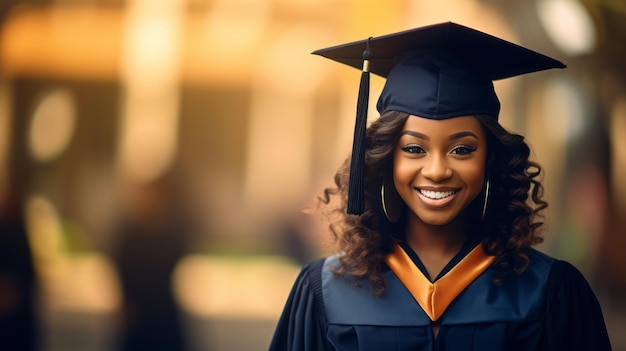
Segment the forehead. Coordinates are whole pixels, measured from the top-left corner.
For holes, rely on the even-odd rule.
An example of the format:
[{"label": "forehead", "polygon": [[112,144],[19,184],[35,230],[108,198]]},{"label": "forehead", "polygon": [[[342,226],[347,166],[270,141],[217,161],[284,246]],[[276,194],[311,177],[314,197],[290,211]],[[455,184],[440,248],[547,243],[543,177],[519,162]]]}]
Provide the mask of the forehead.
[{"label": "forehead", "polygon": [[403,131],[417,131],[426,134],[435,134],[449,135],[464,131],[470,131],[482,138],[484,135],[482,126],[479,120],[474,116],[462,116],[441,120],[431,119],[412,115],[406,120]]}]

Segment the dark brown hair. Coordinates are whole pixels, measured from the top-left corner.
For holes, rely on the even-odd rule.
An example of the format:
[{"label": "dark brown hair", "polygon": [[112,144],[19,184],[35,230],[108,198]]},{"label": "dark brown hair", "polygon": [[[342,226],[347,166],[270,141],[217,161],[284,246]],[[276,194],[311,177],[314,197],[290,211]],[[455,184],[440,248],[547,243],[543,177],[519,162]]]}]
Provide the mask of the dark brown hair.
[{"label": "dark brown hair", "polygon": [[[527,248],[542,241],[536,230],[544,223],[537,221],[539,212],[548,206],[542,198],[543,188],[538,178],[542,168],[536,163],[529,160],[530,150],[523,137],[507,131],[492,117],[479,115],[478,119],[481,123],[487,136],[488,154],[487,174],[490,184],[488,207],[484,220],[480,222],[484,192],[466,210],[476,212],[475,218],[479,222],[480,234],[487,252],[496,256],[495,264],[499,273],[497,281],[501,281],[513,272],[522,273],[528,265]],[[389,223],[382,210],[380,191],[384,178],[392,175],[393,153],[408,115],[404,113],[392,111],[384,114],[367,128],[366,137],[365,178],[365,211],[360,217],[345,214],[349,173],[349,158],[344,162],[335,175],[335,187],[325,189],[321,201],[329,206],[333,197],[339,197],[339,205],[331,209],[331,217],[335,219],[330,225],[330,230],[341,254],[339,258],[340,266],[335,270],[335,274],[368,279],[375,294],[383,294],[385,287],[382,271],[384,257],[390,253],[395,239],[404,233],[404,221],[400,220],[397,224]]]}]

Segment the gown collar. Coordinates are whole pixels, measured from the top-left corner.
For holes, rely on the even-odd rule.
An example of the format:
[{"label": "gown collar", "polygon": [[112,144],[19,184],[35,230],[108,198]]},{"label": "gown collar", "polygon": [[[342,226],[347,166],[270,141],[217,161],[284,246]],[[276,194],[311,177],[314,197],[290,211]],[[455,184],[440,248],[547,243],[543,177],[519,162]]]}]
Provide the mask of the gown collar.
[{"label": "gown collar", "polygon": [[[482,243],[478,243],[466,255],[462,255],[466,250],[460,252],[433,282],[425,275],[422,264],[414,253],[409,247],[405,248],[400,244],[396,243],[391,253],[385,258],[385,262],[408,290],[432,321],[438,321],[446,309],[457,296],[491,265],[496,256],[490,256],[485,253]],[[418,266],[422,265],[422,269]]]}]

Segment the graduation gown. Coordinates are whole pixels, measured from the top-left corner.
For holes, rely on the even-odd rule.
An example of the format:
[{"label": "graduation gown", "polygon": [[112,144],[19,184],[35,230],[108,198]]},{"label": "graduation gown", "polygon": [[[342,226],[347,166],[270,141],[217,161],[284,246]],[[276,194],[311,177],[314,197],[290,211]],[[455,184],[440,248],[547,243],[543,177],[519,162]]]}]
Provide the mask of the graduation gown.
[{"label": "graduation gown", "polygon": [[[493,257],[487,256],[479,245],[459,253],[433,282],[426,278],[427,274],[417,255],[406,245],[397,245],[394,252],[387,259],[384,274],[386,289],[382,296],[372,296],[368,280],[357,281],[347,276],[337,276],[330,271],[331,267],[338,264],[337,255],[317,260],[303,267],[296,280],[279,321],[269,349],[275,351],[344,350],[348,351],[413,350],[525,350],[611,350],[600,306],[589,285],[579,271],[569,263],[554,259],[533,249],[529,250],[530,266],[521,274],[510,277],[501,284],[494,284],[495,271],[492,265]],[[440,326],[437,335],[433,334],[433,324]]]}]

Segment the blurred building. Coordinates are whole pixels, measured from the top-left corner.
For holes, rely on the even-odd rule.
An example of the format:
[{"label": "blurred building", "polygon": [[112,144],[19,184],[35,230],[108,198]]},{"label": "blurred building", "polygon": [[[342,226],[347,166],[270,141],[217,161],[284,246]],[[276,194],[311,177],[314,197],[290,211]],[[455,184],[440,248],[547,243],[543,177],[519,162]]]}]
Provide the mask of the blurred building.
[{"label": "blurred building", "polygon": [[[0,194],[19,193],[19,201],[10,203],[24,218],[38,284],[35,303],[41,336],[38,341],[43,350],[105,350],[122,348],[121,336],[139,315],[137,303],[129,305],[129,286],[139,286],[138,302],[151,297],[172,304],[168,316],[180,317],[181,345],[192,350],[264,350],[299,264],[324,252],[325,225],[298,212],[331,183],[334,171],[350,151],[358,73],[309,54],[317,48],[449,20],[474,27],[561,59],[569,69],[516,78],[496,85],[503,107],[500,120],[508,128],[526,135],[536,158],[545,168],[546,195],[550,204],[543,250],[574,263],[583,271],[602,300],[615,350],[626,349],[626,340],[617,332],[626,326],[626,258],[622,253],[626,246],[626,147],[626,3],[609,0],[441,0],[356,1],[302,0],[3,0],[0,6]],[[382,88],[383,79],[372,80],[371,106]],[[242,329],[250,332],[249,339],[239,337]]]}]

